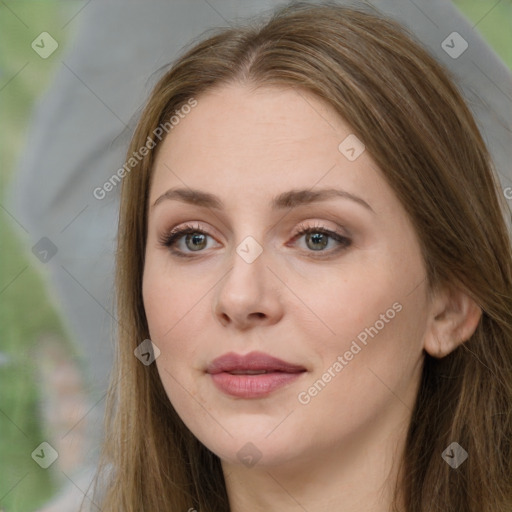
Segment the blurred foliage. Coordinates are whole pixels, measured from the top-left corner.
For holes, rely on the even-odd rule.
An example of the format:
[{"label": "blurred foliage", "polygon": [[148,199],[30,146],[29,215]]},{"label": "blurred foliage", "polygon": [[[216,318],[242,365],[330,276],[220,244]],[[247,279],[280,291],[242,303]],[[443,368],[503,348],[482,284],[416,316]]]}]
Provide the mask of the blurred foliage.
[{"label": "blurred foliage", "polygon": [[512,0],[453,0],[453,2],[472,24],[475,29],[482,34],[484,38],[507,65],[512,70]]},{"label": "blurred foliage", "polygon": [[[0,343],[0,508],[6,512],[33,510],[51,497],[62,477],[53,471],[40,468],[31,457],[32,452],[45,438],[45,428],[41,424],[39,411],[41,402],[39,390],[36,350],[38,341],[45,334],[55,334],[65,342],[63,349],[70,350],[71,346],[45,285],[43,266],[27,249],[29,242],[28,235],[11,216],[5,205],[6,188],[22,150],[34,104],[49,85],[64,48],[68,33],[73,29],[73,21],[63,29],[64,24],[82,7],[83,2],[31,1],[8,1],[0,3],[0,107],[2,126],[0,141],[0,229],[1,251],[0,276],[0,324],[2,329]],[[32,41],[43,31],[49,32],[59,43],[59,48],[47,59],[40,58],[31,47]]]}]

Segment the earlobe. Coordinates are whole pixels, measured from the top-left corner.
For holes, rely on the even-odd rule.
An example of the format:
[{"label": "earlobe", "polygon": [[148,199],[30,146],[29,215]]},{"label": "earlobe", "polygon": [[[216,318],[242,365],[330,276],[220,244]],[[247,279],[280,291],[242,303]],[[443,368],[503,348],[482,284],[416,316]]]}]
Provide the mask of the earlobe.
[{"label": "earlobe", "polygon": [[445,357],[473,335],[482,315],[482,308],[464,291],[454,288],[444,288],[435,298],[432,303],[429,325],[425,334],[424,343],[424,350],[433,357],[440,358]]}]

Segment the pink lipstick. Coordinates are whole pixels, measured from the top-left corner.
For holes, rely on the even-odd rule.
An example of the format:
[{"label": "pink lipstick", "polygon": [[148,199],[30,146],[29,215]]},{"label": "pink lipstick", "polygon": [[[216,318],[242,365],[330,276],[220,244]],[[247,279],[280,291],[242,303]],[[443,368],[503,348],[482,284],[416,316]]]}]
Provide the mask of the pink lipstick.
[{"label": "pink lipstick", "polygon": [[239,355],[231,352],[217,358],[208,365],[206,372],[211,375],[213,381],[217,388],[227,394],[241,398],[260,398],[266,396],[277,389],[296,380],[303,373],[307,371],[303,366],[290,363],[261,352],[254,352],[244,355]]}]

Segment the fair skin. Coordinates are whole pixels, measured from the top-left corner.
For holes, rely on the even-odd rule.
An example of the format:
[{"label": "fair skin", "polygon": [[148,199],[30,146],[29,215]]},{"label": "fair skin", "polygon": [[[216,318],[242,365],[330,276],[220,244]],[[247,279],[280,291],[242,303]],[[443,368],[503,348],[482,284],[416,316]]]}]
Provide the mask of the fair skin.
[{"label": "fair skin", "polygon": [[[162,351],[155,364],[171,403],[192,433],[221,459],[232,511],[306,511],[387,512],[421,373],[424,350],[441,358],[472,334],[480,317],[480,310],[462,291],[440,292],[428,301],[425,268],[415,232],[402,206],[367,150],[352,162],[337,148],[354,131],[325,104],[307,91],[270,87],[255,90],[239,84],[219,87],[197,98],[199,104],[175,126],[158,151],[149,198],[148,232],[143,283],[143,299],[152,341]],[[205,368],[213,359],[228,352],[245,354],[256,350],[307,368],[297,379],[262,398],[235,398],[217,389]],[[281,193],[299,189],[315,191],[326,188],[342,189],[364,200],[371,208],[340,196],[274,211],[270,201]],[[154,202],[171,188],[197,189],[217,196],[224,205],[220,210],[167,198]],[[159,240],[172,229],[190,222],[208,234],[179,238],[173,248],[191,258],[177,256]],[[235,249],[250,235],[264,251],[250,264]],[[237,457],[239,450],[249,442],[257,448],[260,459],[250,468]],[[360,332],[378,326],[355,356],[345,355]],[[350,240],[348,247],[314,230],[320,226]],[[321,391],[307,391],[331,369]],[[300,227],[311,227],[316,236],[295,235]],[[332,368],[340,355],[344,362],[341,372]]]}]

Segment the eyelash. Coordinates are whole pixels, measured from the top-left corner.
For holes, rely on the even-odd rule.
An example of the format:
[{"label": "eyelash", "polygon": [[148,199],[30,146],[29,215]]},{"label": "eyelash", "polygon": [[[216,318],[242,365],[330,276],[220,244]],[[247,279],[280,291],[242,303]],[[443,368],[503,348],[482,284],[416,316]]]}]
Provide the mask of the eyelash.
[{"label": "eyelash", "polygon": [[[193,253],[184,253],[174,248],[177,242],[184,236],[188,234],[202,234],[207,236],[211,236],[197,225],[186,224],[183,226],[172,230],[168,233],[164,233],[159,239],[160,244],[170,249],[172,253],[180,257],[191,258],[195,256]],[[351,245],[352,241],[348,238],[336,232],[318,225],[314,226],[309,226],[301,224],[298,231],[293,237],[293,241],[304,235],[311,233],[319,233],[328,236],[340,244],[339,249],[332,249],[328,251],[307,251],[312,253],[316,252],[330,255],[339,251],[347,248]],[[326,256],[318,255],[321,258]]]}]

